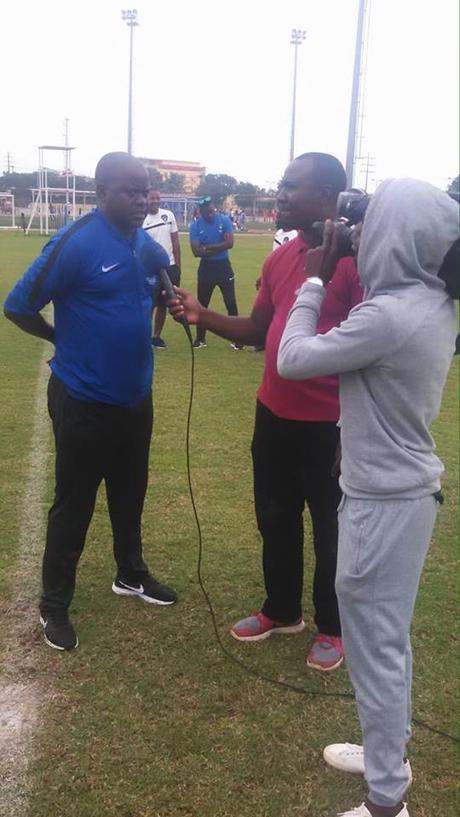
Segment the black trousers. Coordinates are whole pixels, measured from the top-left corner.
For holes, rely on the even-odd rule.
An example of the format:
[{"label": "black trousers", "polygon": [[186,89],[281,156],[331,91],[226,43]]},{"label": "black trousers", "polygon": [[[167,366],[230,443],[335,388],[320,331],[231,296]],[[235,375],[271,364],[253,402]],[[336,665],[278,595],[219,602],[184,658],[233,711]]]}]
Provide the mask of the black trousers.
[{"label": "black trousers", "polygon": [[176,286],[180,286],[181,275],[181,271],[179,266],[174,263],[169,266],[167,270],[170,279],[172,284]]},{"label": "black trousers", "polygon": [[141,519],[148,478],[148,459],[153,420],[153,414],[151,394],[133,409],[73,399],[62,382],[52,374],[48,387],[48,409],[52,421],[56,448],[55,477],[55,498],[48,515],[47,537],[42,569],[43,589],[40,605],[41,612],[69,607],[74,593],[77,565],[84,546],[87,530],[92,517],[99,485],[104,479],[113,534],[113,548],[119,574],[128,581],[137,582],[149,571],[142,558]]},{"label": "black trousers", "polygon": [[258,401],[252,446],[255,505],[258,527],[263,539],[263,568],[267,597],[261,611],[268,617],[279,622],[291,622],[300,617],[303,585],[303,546],[304,542],[303,513],[306,501],[311,515],[316,563],[313,585],[313,600],[315,611],[315,622],[319,632],[330,635],[340,635],[340,622],[335,587],[338,530],[337,511],[341,496],[338,480],[330,475],[340,434],[334,422],[311,422],[280,419]]},{"label": "black trousers", "polygon": [[[234,281],[234,272],[228,259],[213,261],[202,259],[198,269],[198,278],[197,297],[199,302],[206,308],[209,304],[216,285],[220,289],[228,315],[237,316],[238,312],[236,300]],[[204,341],[206,334],[205,328],[198,324],[196,334],[197,340]]]}]

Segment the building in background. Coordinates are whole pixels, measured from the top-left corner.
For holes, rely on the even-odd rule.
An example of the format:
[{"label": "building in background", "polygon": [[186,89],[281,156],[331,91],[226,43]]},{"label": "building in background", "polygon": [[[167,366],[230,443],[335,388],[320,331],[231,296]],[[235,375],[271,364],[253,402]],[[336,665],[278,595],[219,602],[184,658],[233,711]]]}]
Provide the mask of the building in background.
[{"label": "building in background", "polygon": [[206,168],[195,162],[173,160],[157,159],[153,159],[142,157],[138,157],[147,169],[151,168],[160,173],[164,181],[173,174],[178,174],[184,178],[184,183],[183,192],[189,194],[194,194],[206,172]]}]

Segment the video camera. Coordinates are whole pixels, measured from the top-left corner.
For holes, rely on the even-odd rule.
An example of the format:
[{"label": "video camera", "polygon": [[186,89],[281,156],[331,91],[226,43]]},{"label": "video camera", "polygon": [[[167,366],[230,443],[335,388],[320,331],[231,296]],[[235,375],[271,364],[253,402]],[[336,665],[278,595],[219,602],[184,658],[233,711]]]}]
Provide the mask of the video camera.
[{"label": "video camera", "polygon": [[[336,209],[336,224],[338,228],[338,258],[356,255],[352,241],[352,236],[356,225],[364,220],[365,214],[371,198],[366,192],[360,189],[351,189],[339,193]],[[446,283],[446,290],[454,300],[460,300],[460,241],[456,240],[446,255],[438,275]],[[310,240],[313,246],[320,246],[323,240],[324,228],[324,222],[313,222]],[[448,194],[453,200],[458,201],[458,194],[449,192]]]},{"label": "video camera", "polygon": [[[370,201],[370,196],[364,191],[360,189],[352,189],[340,192],[337,200],[336,217],[338,228],[338,257],[340,258],[355,255],[351,240],[352,234],[356,225],[364,220],[365,213]],[[323,240],[324,226],[324,222],[314,222],[312,226],[313,242],[315,246],[320,246]]]}]

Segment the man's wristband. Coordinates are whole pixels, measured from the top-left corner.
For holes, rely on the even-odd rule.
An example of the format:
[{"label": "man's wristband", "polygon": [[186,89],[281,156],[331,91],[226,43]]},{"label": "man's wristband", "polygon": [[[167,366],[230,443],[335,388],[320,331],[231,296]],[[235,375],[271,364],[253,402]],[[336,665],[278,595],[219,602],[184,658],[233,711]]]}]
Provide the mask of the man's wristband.
[{"label": "man's wristband", "polygon": [[316,276],[310,276],[312,277],[307,277],[306,281],[307,283],[311,283],[318,286],[324,287],[324,283],[320,277]]}]

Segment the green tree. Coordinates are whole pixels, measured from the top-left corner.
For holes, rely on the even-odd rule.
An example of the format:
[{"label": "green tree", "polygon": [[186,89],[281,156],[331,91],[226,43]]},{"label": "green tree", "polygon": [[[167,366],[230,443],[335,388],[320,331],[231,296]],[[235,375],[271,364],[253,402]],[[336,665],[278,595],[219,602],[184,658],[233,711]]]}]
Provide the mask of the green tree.
[{"label": "green tree", "polygon": [[248,182],[238,182],[235,194],[235,200],[239,207],[244,208],[253,208],[256,197],[262,193],[261,189],[257,186]]},{"label": "green tree", "polygon": [[[34,172],[32,173],[4,173],[0,178],[0,191],[3,192],[11,191],[15,196],[15,205],[18,207],[26,207],[31,203],[32,199],[31,188],[38,188],[38,174]],[[66,185],[65,176],[55,172],[48,171],[48,186],[52,187],[65,189]],[[76,189],[95,190],[95,179],[85,176],[75,176]]]},{"label": "green tree", "polygon": [[19,207],[26,207],[31,201],[32,196],[29,188],[37,186],[37,173],[4,173],[0,179],[0,192],[12,192],[15,197],[15,205]]},{"label": "green tree", "polygon": [[163,181],[163,177],[161,173],[155,168],[151,166],[147,166],[147,170],[149,178],[149,185],[152,190],[162,190]]},{"label": "green tree", "polygon": [[206,174],[197,189],[196,194],[201,196],[210,195],[213,201],[217,206],[221,206],[226,197],[235,193],[238,185],[237,181],[234,177],[224,174]]},{"label": "green tree", "polygon": [[451,193],[455,193],[459,194],[460,192],[460,176],[456,176],[458,177],[453,178],[448,186],[447,191],[447,192]]},{"label": "green tree", "polygon": [[166,177],[163,181],[161,189],[162,191],[170,193],[182,193],[184,189],[184,178],[181,174],[173,172]]}]

